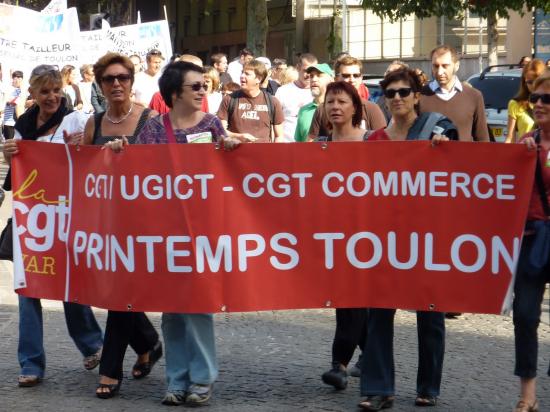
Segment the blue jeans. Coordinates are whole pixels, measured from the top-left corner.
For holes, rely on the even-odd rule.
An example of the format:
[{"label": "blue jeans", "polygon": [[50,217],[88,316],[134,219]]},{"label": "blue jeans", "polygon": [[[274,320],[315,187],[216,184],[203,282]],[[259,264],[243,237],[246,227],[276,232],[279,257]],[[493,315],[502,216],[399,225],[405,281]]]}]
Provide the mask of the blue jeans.
[{"label": "blue jeans", "polygon": [[[45,372],[46,358],[43,343],[43,328],[42,309],[40,299],[24,297],[19,295],[19,333],[18,356],[22,375],[35,375],[42,378]],[[102,332],[89,306],[64,302],[64,312],[69,334],[84,357],[95,354],[103,345]]]},{"label": "blue jeans", "polygon": [[[515,354],[516,360],[514,374],[522,378],[534,378],[537,374],[538,342],[538,336],[537,332],[540,321],[541,312],[541,305],[545,290],[545,286],[549,279],[550,275],[550,266],[548,265],[543,269],[541,274],[537,275],[528,274],[525,268],[525,262],[529,255],[533,241],[533,236],[525,236],[522,245],[514,287],[513,318],[515,337]],[[547,374],[550,374],[550,366]]]},{"label": "blue jeans", "polygon": [[[396,311],[392,309],[369,309],[368,336],[363,354],[361,369],[361,396],[368,396],[377,395],[390,396],[395,395],[395,369],[393,351],[394,317]],[[417,316],[418,345],[419,359],[417,377],[417,386],[416,391],[419,396],[438,396],[440,391],[445,345],[445,322],[443,313],[418,311]]]},{"label": "blue jeans", "polygon": [[166,351],[166,375],[169,392],[186,392],[191,384],[212,384],[218,376],[218,369],[216,356],[213,315],[207,314],[162,313],[162,330]]}]

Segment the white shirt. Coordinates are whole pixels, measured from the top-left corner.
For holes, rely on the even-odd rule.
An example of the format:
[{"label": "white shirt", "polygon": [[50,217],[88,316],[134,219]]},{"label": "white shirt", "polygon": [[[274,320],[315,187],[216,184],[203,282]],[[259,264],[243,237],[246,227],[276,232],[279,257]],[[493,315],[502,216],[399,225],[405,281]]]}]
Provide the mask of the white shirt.
[{"label": "white shirt", "polygon": [[240,84],[240,77],[243,69],[243,65],[241,64],[239,59],[235,60],[228,64],[227,72],[231,77],[233,82]]},{"label": "white shirt", "polygon": [[[54,134],[38,137],[35,141],[44,142],[59,143],[63,144],[64,142],[63,133],[64,129],[67,133],[83,132],[88,117],[82,113],[78,111],[74,111],[69,114],[65,116],[59,126],[55,129]],[[17,140],[21,140],[22,138],[21,134],[15,128],[14,138]]]},{"label": "white shirt", "polygon": [[282,106],[284,116],[283,129],[283,136],[286,142],[295,142],[294,136],[297,123],[297,118],[300,108],[313,101],[313,97],[309,88],[300,88],[293,82],[282,86],[277,89],[275,96],[280,102]]},{"label": "white shirt", "polygon": [[139,103],[141,103],[148,107],[153,95],[159,90],[158,81],[161,74],[160,70],[155,76],[151,76],[145,72],[141,72],[136,74],[133,88],[134,88],[135,96],[134,100]]},{"label": "white shirt", "polygon": [[439,83],[435,80],[432,80],[429,84],[430,89],[436,94],[436,96],[445,101],[448,101],[454,97],[458,92],[462,92],[463,87],[458,77],[455,77],[455,81],[453,86],[450,91],[448,91],[440,87]]},{"label": "white shirt", "polygon": [[93,113],[94,111],[91,101],[92,82],[79,82],[78,85],[81,94],[81,98],[83,103],[82,111],[85,113]]},{"label": "white shirt", "polygon": [[207,95],[208,107],[209,113],[212,114],[216,115],[218,111],[220,105],[222,101],[223,97],[222,93],[218,92],[214,92],[211,94]]}]

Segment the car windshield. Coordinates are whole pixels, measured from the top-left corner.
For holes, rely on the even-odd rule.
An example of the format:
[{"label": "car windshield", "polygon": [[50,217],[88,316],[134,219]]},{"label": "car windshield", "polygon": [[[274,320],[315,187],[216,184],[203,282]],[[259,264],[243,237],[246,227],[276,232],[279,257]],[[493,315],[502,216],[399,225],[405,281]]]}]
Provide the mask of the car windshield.
[{"label": "car windshield", "polygon": [[507,108],[509,100],[511,100],[517,93],[519,89],[520,77],[510,77],[504,76],[492,77],[488,76],[481,80],[478,77],[470,80],[470,84],[477,89],[480,90],[484,98],[485,107],[498,110]]}]

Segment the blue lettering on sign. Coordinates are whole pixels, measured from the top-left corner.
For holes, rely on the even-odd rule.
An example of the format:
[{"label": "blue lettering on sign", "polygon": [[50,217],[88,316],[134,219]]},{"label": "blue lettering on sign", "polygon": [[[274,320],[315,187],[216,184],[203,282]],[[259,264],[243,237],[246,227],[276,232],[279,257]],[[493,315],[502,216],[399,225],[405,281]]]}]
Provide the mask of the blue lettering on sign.
[{"label": "blue lettering on sign", "polygon": [[145,26],[139,27],[139,38],[148,38],[155,37],[160,35],[160,26],[158,25],[154,25],[152,26]]},{"label": "blue lettering on sign", "polygon": [[60,28],[63,22],[63,18],[64,18],[63,14],[59,14],[57,15],[47,16],[43,16],[42,19],[39,29],[40,32],[51,32],[58,31]]}]

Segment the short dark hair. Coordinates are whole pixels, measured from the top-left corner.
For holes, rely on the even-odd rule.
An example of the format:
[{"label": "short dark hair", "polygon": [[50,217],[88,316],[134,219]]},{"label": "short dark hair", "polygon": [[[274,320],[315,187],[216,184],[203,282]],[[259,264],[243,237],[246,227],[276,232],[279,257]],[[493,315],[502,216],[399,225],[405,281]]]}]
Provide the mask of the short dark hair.
[{"label": "short dark hair", "polygon": [[176,96],[181,96],[182,92],[184,79],[187,73],[191,71],[197,72],[204,75],[204,69],[197,65],[184,61],[177,61],[167,65],[164,70],[159,80],[159,87],[161,95],[168,107],[173,108],[172,94],[176,92]]},{"label": "short dark hair", "polygon": [[283,65],[287,65],[287,63],[286,59],[282,58],[274,58],[272,61],[272,67],[274,68]]},{"label": "short dark hair", "polygon": [[380,82],[380,86],[384,92],[390,84],[398,81],[402,81],[408,83],[414,93],[420,92],[422,87],[422,83],[417,73],[413,69],[405,68],[401,68],[387,73],[383,80]]},{"label": "short dark hair", "polygon": [[244,48],[240,50],[239,55],[239,56],[246,55],[254,56],[254,53],[248,48]]},{"label": "short dark hair", "polygon": [[317,57],[314,54],[310,53],[303,53],[299,55],[297,65],[298,66],[302,67],[304,62],[310,63],[315,65],[318,61]]},{"label": "short dark hair", "polygon": [[224,57],[227,58],[227,55],[224,53],[219,52],[212,55],[211,56],[211,63],[212,65],[217,64],[219,64]]},{"label": "short dark hair", "polygon": [[15,77],[23,78],[23,72],[18,70],[17,70],[13,72],[11,78],[12,76],[12,80]]},{"label": "short dark hair", "polygon": [[349,95],[352,100],[355,112],[352,118],[352,125],[355,127],[359,127],[363,118],[363,106],[362,101],[355,87],[351,84],[347,82],[341,81],[337,81],[328,84],[326,89],[325,100],[326,102],[326,98],[330,93],[335,94],[339,94],[343,92]]},{"label": "short dark hair", "polygon": [[459,61],[460,57],[457,51],[454,47],[450,45],[445,44],[443,45],[438,46],[431,51],[430,56],[430,60],[432,60],[434,55],[439,55],[449,53],[451,54],[452,60],[455,63]]}]

